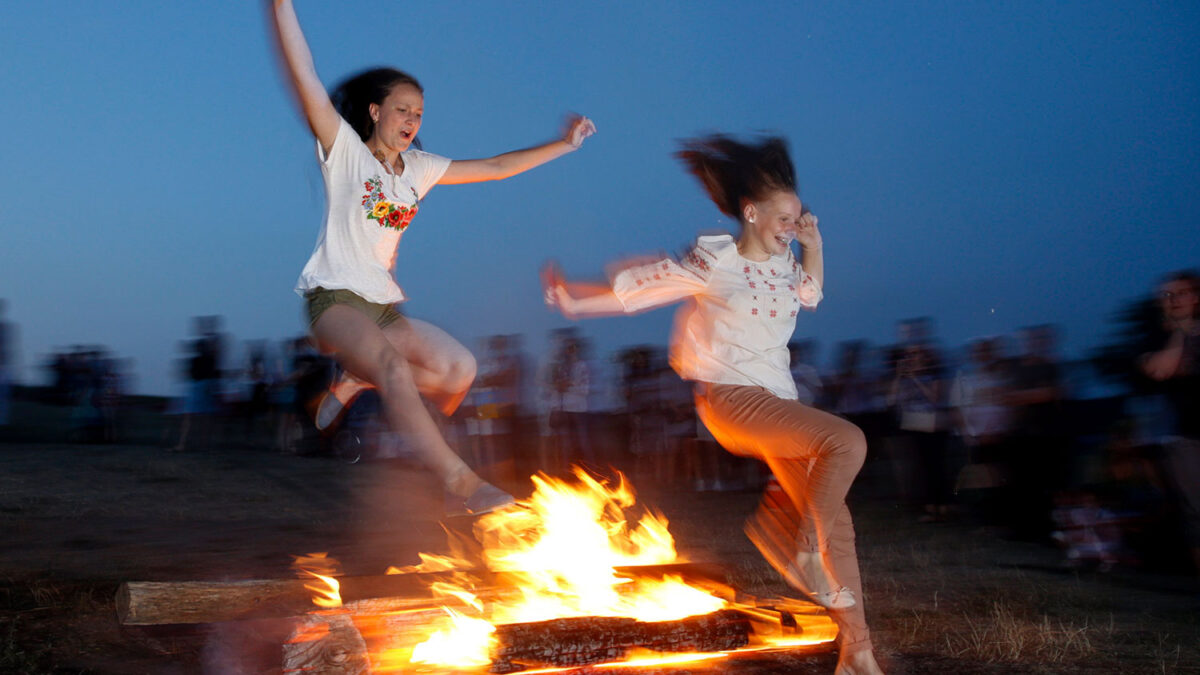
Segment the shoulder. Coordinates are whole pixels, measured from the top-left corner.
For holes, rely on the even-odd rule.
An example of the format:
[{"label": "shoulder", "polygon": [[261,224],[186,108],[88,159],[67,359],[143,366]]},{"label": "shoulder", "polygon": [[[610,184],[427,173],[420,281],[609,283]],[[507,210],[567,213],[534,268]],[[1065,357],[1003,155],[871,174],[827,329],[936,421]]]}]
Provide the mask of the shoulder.
[{"label": "shoulder", "polygon": [[714,261],[720,261],[733,258],[737,253],[737,245],[732,235],[728,234],[706,235],[698,237],[694,249],[696,253],[707,257]]},{"label": "shoulder", "polygon": [[447,165],[452,161],[440,155],[413,148],[402,152],[402,156],[406,164],[411,162],[416,166],[424,166],[444,164]]}]

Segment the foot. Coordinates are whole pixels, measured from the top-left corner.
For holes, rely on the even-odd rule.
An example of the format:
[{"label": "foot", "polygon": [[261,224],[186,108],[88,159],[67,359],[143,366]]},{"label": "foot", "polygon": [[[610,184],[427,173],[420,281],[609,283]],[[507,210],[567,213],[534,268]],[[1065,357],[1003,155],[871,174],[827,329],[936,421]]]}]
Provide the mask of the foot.
[{"label": "foot", "polygon": [[371,388],[370,384],[344,372],[321,397],[314,419],[317,430],[324,431],[335,425],[354,400],[364,391]]},{"label": "foot", "polygon": [[476,515],[487,513],[510,506],[515,503],[514,497],[508,493],[487,482],[482,482],[466,499],[464,505],[469,514]]},{"label": "foot", "polygon": [[843,652],[840,656],[835,671],[835,675],[883,675],[883,671],[876,661],[871,650],[867,649],[861,649],[848,654]]},{"label": "foot", "polygon": [[828,609],[846,609],[854,606],[856,602],[853,592],[848,588],[839,584],[827,570],[820,553],[801,551],[796,554],[791,563],[787,565],[783,573],[785,579],[790,585],[804,593],[812,602]]}]

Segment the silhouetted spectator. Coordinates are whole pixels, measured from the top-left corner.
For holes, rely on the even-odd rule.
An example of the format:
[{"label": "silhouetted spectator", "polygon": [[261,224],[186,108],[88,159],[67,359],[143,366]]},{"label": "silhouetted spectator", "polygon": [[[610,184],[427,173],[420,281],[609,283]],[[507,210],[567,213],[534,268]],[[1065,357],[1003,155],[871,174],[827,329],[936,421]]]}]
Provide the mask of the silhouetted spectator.
[{"label": "silhouetted spectator", "polygon": [[193,318],[193,330],[195,337],[190,345],[191,352],[186,364],[187,369],[188,391],[185,399],[179,439],[177,443],[171,450],[177,452],[187,450],[192,425],[199,425],[200,447],[206,446],[211,442],[216,415],[220,412],[221,368],[223,353],[223,339],[219,331],[220,321],[218,316],[202,316]]},{"label": "silhouetted spectator", "polygon": [[507,459],[506,441],[513,432],[519,397],[520,361],[513,352],[509,337],[505,335],[493,335],[486,339],[486,349],[478,367],[475,383],[471,395],[474,413],[467,421],[467,433],[474,438],[474,449],[476,469],[481,470],[494,466],[498,460]]},{"label": "silhouetted spectator", "polygon": [[1042,538],[1047,534],[1053,492],[1066,486],[1072,450],[1063,425],[1065,390],[1062,372],[1057,355],[1057,333],[1053,326],[1041,325],[1023,329],[1020,333],[1024,353],[1015,361],[1013,387],[1009,397],[1014,413],[1014,441],[1011,454],[1011,477],[1014,499],[1010,506],[1014,518],[1015,534],[1025,538]]},{"label": "silhouetted spectator", "polygon": [[967,452],[967,464],[959,472],[955,487],[958,494],[971,502],[985,522],[995,522],[999,515],[999,492],[1007,482],[1008,460],[1007,455],[1012,419],[1008,403],[1011,375],[1000,338],[983,338],[973,341],[969,347],[969,361],[960,369],[951,386],[948,403],[952,410],[957,432]]},{"label": "silhouetted spectator", "polygon": [[1159,300],[1168,337],[1161,347],[1142,356],[1140,366],[1146,375],[1161,384],[1174,414],[1174,435],[1167,440],[1165,448],[1166,473],[1174,492],[1183,521],[1185,540],[1191,552],[1196,571],[1200,572],[1200,277],[1191,272],[1179,272],[1168,277],[1159,287]]},{"label": "silhouetted spectator", "polygon": [[915,491],[910,497],[923,508],[922,522],[941,520],[947,515],[951,497],[947,459],[947,426],[943,409],[944,385],[931,350],[919,343],[909,343],[899,353],[888,397],[889,404],[897,411],[898,431],[891,444],[900,490],[911,489]]},{"label": "silhouetted spectator", "polygon": [[790,360],[790,370],[796,385],[799,401],[810,406],[818,406],[823,400],[824,387],[820,373],[814,364],[815,343],[811,340],[791,341],[788,345]]},{"label": "silhouetted spectator", "polygon": [[6,308],[6,301],[0,298],[0,426],[9,425],[10,411],[11,384],[14,377],[15,363],[14,347],[15,331],[11,323],[4,319]]},{"label": "silhouetted spectator", "polygon": [[552,417],[551,423],[562,441],[563,454],[567,461],[583,462],[594,470],[603,470],[597,464],[597,460],[589,434],[589,397],[591,389],[591,371],[586,361],[582,337],[570,337],[563,342],[561,351],[552,368],[552,383],[559,400],[557,417]]}]

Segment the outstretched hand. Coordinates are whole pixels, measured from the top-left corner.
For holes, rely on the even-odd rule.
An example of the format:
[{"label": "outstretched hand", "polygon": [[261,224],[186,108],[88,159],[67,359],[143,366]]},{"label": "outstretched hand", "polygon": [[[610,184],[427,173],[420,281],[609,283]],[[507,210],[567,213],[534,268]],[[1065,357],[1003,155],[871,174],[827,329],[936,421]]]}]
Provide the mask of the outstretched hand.
[{"label": "outstretched hand", "polygon": [[556,309],[568,318],[575,318],[569,308],[573,299],[566,287],[566,283],[560,267],[556,261],[548,261],[541,270],[541,279],[543,291],[543,300],[548,307]]},{"label": "outstretched hand", "polygon": [[585,139],[596,132],[596,126],[590,119],[584,116],[571,114],[564,125],[563,139],[566,143],[574,148],[579,148]]}]

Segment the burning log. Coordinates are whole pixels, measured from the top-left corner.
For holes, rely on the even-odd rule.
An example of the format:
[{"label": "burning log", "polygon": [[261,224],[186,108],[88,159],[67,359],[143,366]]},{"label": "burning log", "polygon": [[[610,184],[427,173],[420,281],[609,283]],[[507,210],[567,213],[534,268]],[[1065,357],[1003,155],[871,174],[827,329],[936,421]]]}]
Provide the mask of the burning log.
[{"label": "burning log", "polygon": [[367,645],[347,614],[318,613],[304,617],[296,626],[283,648],[283,673],[301,672],[313,675],[367,675],[370,671]]},{"label": "burning log", "polygon": [[498,673],[516,672],[529,667],[556,667],[577,666],[623,659],[630,649],[639,648],[662,652],[713,652],[739,648],[748,644],[751,630],[749,618],[735,610],[722,610],[706,615],[689,617],[674,621],[644,622],[622,617],[582,617],[497,626],[495,637],[497,641],[491,672]]}]

